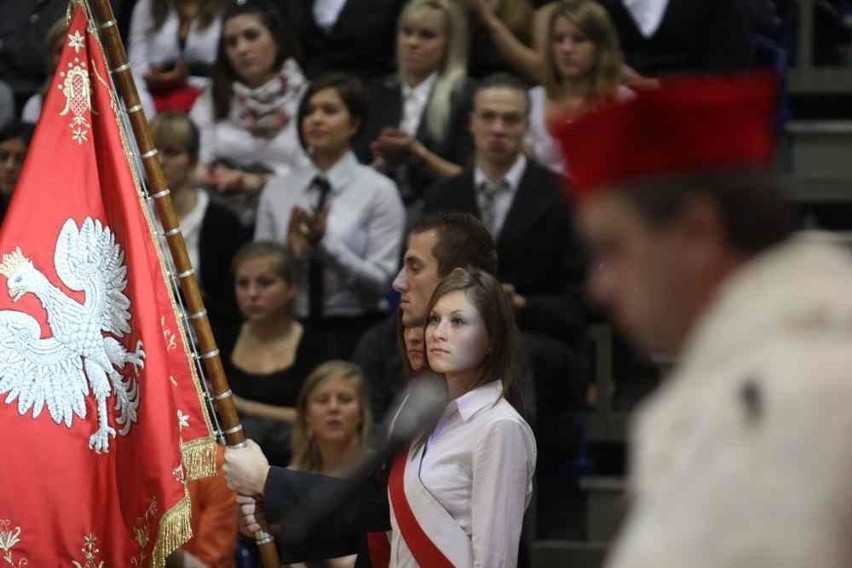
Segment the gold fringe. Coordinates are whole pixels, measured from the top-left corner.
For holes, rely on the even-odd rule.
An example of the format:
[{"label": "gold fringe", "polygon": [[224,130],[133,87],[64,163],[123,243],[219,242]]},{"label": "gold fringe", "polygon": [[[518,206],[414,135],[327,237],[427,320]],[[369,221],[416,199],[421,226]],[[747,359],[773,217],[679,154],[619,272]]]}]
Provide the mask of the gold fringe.
[{"label": "gold fringe", "polygon": [[190,442],[181,444],[182,459],[186,472],[188,481],[214,476],[216,473],[216,442],[214,436],[206,438],[194,440]]},{"label": "gold fringe", "polygon": [[168,556],[192,538],[190,502],[188,497],[185,497],[161,517],[156,540],[153,548],[151,566],[155,568],[163,568]]}]

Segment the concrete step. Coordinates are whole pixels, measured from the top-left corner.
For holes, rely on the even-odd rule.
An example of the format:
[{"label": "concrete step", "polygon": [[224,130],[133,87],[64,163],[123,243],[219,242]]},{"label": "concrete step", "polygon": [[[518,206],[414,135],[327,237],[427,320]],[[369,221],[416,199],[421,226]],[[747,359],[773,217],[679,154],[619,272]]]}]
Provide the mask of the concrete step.
[{"label": "concrete step", "polygon": [[574,541],[551,541],[537,541],[534,545],[532,556],[532,568],[600,568],[603,564],[607,548],[605,543]]},{"label": "concrete step", "polygon": [[580,480],[580,487],[586,494],[587,500],[586,519],[588,540],[595,542],[607,542],[611,540],[617,531],[623,519],[626,508],[626,484],[623,478],[617,477],[590,476]]}]

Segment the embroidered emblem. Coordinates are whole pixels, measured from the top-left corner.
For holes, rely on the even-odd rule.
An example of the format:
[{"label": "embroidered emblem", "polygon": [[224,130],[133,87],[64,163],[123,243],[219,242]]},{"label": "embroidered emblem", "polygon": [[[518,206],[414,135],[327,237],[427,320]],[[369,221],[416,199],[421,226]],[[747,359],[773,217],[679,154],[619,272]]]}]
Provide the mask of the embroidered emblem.
[{"label": "embroidered emblem", "polygon": [[166,344],[167,350],[172,350],[177,347],[176,342],[176,336],[174,332],[170,330],[166,323],[166,319],[164,315],[161,318],[161,324],[163,331],[163,337]]},{"label": "embroidered emblem", "polygon": [[[38,299],[46,313],[46,321],[52,335],[43,338],[40,323],[28,313],[10,310],[0,310],[0,394],[8,393],[4,403],[11,404],[17,399],[18,413],[23,416],[32,411],[32,417],[37,420],[45,406],[54,422],[71,427],[74,415],[82,419],[87,416],[86,397],[91,394],[96,400],[98,428],[89,439],[89,447],[98,453],[109,452],[109,437],[115,437],[117,431],[108,424],[107,399],[113,391],[115,395],[115,422],[121,436],[126,436],[138,418],[139,394],[137,379],[146,361],[141,340],[131,352],[118,340],[131,332],[130,301],[124,292],[127,285],[127,271],[122,250],[110,229],[88,216],[79,229],[71,218],[65,222],[58,237],[53,257],[57,276],[68,289],[84,293],[85,301],[81,303],[53,284],[18,248],[13,253],[3,255],[0,271],[7,279],[8,293],[14,303],[29,292]],[[133,373],[126,377],[120,373],[126,365],[132,365]]]},{"label": "embroidered emblem", "polygon": [[21,528],[18,526],[11,528],[11,520],[4,519],[0,521],[0,549],[3,553],[1,558],[9,565],[18,568],[25,566],[28,562],[26,558],[19,558],[16,563],[13,553],[13,548],[20,540]]},{"label": "embroidered emblem", "polygon": [[143,515],[138,518],[133,529],[134,538],[140,548],[140,557],[131,559],[131,564],[136,567],[141,566],[146,558],[145,550],[150,540],[150,523],[156,516],[158,508],[156,498],[152,496],[150,504]]},{"label": "embroidered emblem", "polygon": [[84,535],[84,545],[81,550],[85,561],[84,561],[83,565],[76,561],[72,561],[72,566],[75,568],[104,568],[106,565],[104,560],[98,561],[97,556],[101,553],[97,545],[97,539],[95,535],[91,534]]},{"label": "embroidered emblem", "polygon": [[[61,82],[58,86],[59,90],[66,96],[65,106],[59,116],[65,116],[70,112],[73,116],[69,125],[72,132],[72,139],[80,145],[87,140],[88,133],[91,127],[87,119],[91,109],[91,82],[86,64],[75,57],[73,62],[69,62],[67,70],[60,72]],[[69,45],[73,46],[73,36],[69,36]]]},{"label": "embroidered emblem", "polygon": [[68,34],[68,46],[74,49],[76,54],[79,54],[79,51],[84,48],[85,40],[83,36],[78,29],[72,34]]},{"label": "embroidered emblem", "polygon": [[189,420],[190,416],[188,414],[184,414],[181,410],[177,410],[177,414],[179,429],[182,430],[189,427]]},{"label": "embroidered emblem", "polygon": [[185,469],[181,464],[174,469],[172,473],[176,480],[183,485],[185,485],[186,481]]}]

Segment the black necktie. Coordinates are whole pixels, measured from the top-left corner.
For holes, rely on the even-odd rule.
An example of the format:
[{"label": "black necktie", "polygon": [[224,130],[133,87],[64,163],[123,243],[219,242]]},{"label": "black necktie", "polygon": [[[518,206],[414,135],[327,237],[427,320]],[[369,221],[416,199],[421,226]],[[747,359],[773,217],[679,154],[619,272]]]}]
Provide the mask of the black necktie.
[{"label": "black necktie", "polygon": [[[324,294],[323,267],[316,251],[311,251],[309,262],[309,279],[308,283],[309,307],[309,319],[312,321],[317,321],[323,318]],[[312,187],[316,188],[319,192],[319,196],[314,211],[314,215],[319,215],[325,206],[331,187],[327,179],[318,175],[312,182]]]}]

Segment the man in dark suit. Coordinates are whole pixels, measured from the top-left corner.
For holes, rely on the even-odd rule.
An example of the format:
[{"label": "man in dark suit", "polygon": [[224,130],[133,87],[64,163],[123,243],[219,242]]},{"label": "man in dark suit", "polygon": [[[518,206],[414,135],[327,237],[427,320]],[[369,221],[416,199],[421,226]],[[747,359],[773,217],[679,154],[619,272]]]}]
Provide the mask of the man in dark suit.
[{"label": "man in dark suit", "polygon": [[313,79],[329,71],[344,72],[366,79],[383,76],[394,70],[395,39],[397,19],[406,0],[291,0],[286,2],[278,0],[276,4],[291,24],[294,33],[298,38],[302,53],[302,66],[309,79]]},{"label": "man in dark suit", "polygon": [[[469,123],[474,145],[474,165],[458,176],[438,183],[427,190],[424,197],[424,213],[451,210],[470,213],[480,218],[495,237],[499,259],[497,275],[511,296],[521,334],[521,343],[532,361],[536,384],[540,419],[554,417],[570,403],[577,403],[585,389],[585,379],[579,371],[585,328],[585,311],[582,295],[584,272],[583,254],[572,227],[572,208],[557,176],[524,155],[523,141],[527,131],[529,102],[525,85],[511,74],[495,74],[482,81],[477,88]],[[551,430],[540,423],[539,433]]]}]

